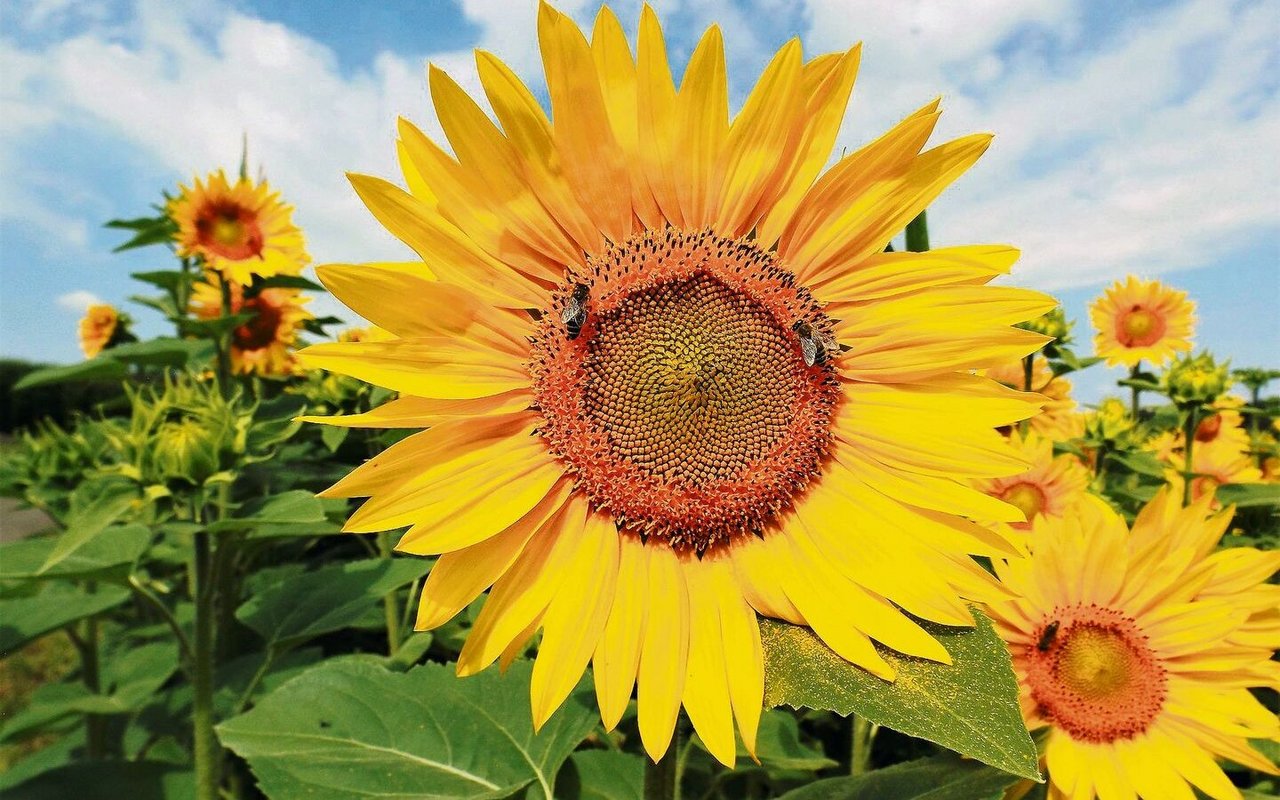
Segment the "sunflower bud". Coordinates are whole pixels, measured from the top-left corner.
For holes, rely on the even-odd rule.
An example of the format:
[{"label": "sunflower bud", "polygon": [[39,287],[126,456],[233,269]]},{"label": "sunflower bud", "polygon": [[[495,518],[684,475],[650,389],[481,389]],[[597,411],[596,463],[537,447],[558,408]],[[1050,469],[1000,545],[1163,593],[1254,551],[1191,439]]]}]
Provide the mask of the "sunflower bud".
[{"label": "sunflower bud", "polygon": [[1134,422],[1125,403],[1118,398],[1110,397],[1104,399],[1093,413],[1087,418],[1086,426],[1090,434],[1095,438],[1114,440],[1133,428]]},{"label": "sunflower bud", "polygon": [[1210,403],[1230,387],[1229,366],[1225,363],[1219,365],[1208,351],[1198,355],[1179,358],[1169,367],[1164,376],[1165,393],[1178,405]]},{"label": "sunflower bud", "polygon": [[1069,344],[1072,324],[1066,319],[1064,309],[1059,306],[1039,317],[1022,323],[1016,327],[1053,337],[1055,341],[1051,344],[1060,347]]},{"label": "sunflower bud", "polygon": [[155,457],[154,464],[159,475],[166,479],[183,478],[198,486],[219,470],[221,443],[216,431],[209,428],[203,421],[191,418],[163,423],[154,436]]}]

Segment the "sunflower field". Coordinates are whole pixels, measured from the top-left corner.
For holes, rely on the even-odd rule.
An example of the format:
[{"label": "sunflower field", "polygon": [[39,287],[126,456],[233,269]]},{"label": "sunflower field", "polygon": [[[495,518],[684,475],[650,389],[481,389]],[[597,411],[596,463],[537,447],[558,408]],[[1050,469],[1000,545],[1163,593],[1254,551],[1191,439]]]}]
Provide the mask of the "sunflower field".
[{"label": "sunflower field", "polygon": [[[1132,276],[1107,288],[1078,324],[1049,295],[1016,286],[1018,250],[1006,244],[930,244],[926,208],[988,149],[986,134],[926,146],[941,114],[935,99],[863,148],[831,158],[862,51],[805,57],[794,40],[773,56],[740,111],[730,117],[721,31],[709,28],[686,65],[670,65],[658,16],[645,6],[634,48],[607,7],[588,31],[544,3],[537,22],[551,108],[506,64],[478,50],[480,85],[496,120],[442,70],[430,68],[430,91],[447,143],[401,121],[395,180],[351,174],[353,190],[412,260],[314,266],[288,198],[245,161],[163,190],[152,209],[120,209],[118,267],[137,284],[136,306],[166,319],[167,335],[142,339],[126,310],[94,304],[79,326],[83,362],[28,372],[11,388],[14,400],[80,391],[76,413],[34,421],[0,449],[0,493],[47,514],[51,530],[0,545],[0,783],[3,798],[315,798],[942,800],[1260,798],[1280,794],[1280,583],[1280,374],[1193,349],[1196,303],[1178,288]],[[1071,376],[1104,362],[1128,373],[1101,403],[1077,403]],[[327,291],[367,325],[354,328],[308,307]],[[138,250],[172,253],[169,270],[131,271]]]}]

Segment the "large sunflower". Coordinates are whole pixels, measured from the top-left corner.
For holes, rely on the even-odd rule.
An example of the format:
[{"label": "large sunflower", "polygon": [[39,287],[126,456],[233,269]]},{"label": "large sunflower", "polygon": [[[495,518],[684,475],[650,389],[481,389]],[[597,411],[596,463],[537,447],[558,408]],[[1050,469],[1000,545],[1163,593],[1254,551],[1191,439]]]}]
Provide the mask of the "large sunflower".
[{"label": "large sunflower", "polygon": [[[230,354],[233,371],[237,373],[265,375],[286,375],[292,371],[297,334],[307,320],[314,318],[303,306],[311,300],[296,289],[270,288],[253,292],[233,282],[230,286],[230,314],[253,314],[251,318],[231,331]],[[222,295],[215,278],[210,282],[195,283],[190,305],[196,316],[203,319],[212,319],[223,315]]]},{"label": "large sunflower", "polygon": [[460,674],[475,674],[543,630],[532,682],[534,721],[540,727],[592,663],[604,723],[617,724],[637,683],[639,731],[652,758],[665,753],[682,702],[707,747],[725,764],[734,761],[734,716],[745,744],[753,749],[764,683],[756,613],[810,626],[834,651],[888,680],[895,674],[871,643],[947,663],[948,653],[902,611],[952,625],[972,625],[963,599],[999,595],[999,587],[967,554],[1016,555],[1016,545],[959,515],[1015,522],[1021,512],[970,487],[971,479],[1020,472],[1026,465],[993,429],[1036,413],[1040,400],[970,373],[1035,351],[1047,338],[1011,326],[1055,305],[1041,293],[985,285],[1008,270],[1017,253],[1007,246],[954,247],[925,253],[884,253],[885,244],[986,150],[989,136],[969,136],[920,153],[939,116],[934,102],[823,174],[859,63],[858,48],[805,61],[795,40],[779,51],[731,124],[720,31],[707,30],[676,89],[654,12],[642,10],[635,60],[613,12],[601,10],[589,42],[571,20],[543,4],[538,27],[555,125],[520,79],[488,53],[477,55],[480,78],[500,127],[442,71],[429,70],[434,105],[455,157],[403,122],[399,147],[409,193],[376,178],[352,176],[356,190],[378,219],[419,254],[424,264],[323,267],[320,278],[350,308],[398,337],[395,341],[322,344],[302,351],[306,362],[399,391],[404,396],[366,414],[321,422],[374,427],[425,428],[355,470],[326,494],[371,497],[345,527],[358,533],[410,526],[397,547],[407,553],[440,555],[424,588],[417,626],[439,626],[492,587],[457,663]]},{"label": "large sunflower", "polygon": [[252,282],[253,276],[296,275],[310,262],[301,231],[292,221],[292,207],[284,203],[265,180],[255,183],[244,176],[230,184],[222,170],[207,175],[206,180],[194,179],[191,187],[181,186],[179,196],[169,202],[168,213],[178,227],[176,238],[179,256],[199,256],[208,267],[219,271],[229,280],[246,285]]},{"label": "large sunflower", "polygon": [[1278,720],[1250,694],[1249,687],[1277,684],[1276,662],[1269,660],[1280,641],[1279,588],[1265,583],[1280,565],[1280,555],[1241,547],[1213,552],[1231,519],[1233,508],[1207,518],[1208,497],[1182,510],[1179,493],[1165,488],[1140,513],[1130,534],[1123,520],[1097,497],[1087,497],[1061,518],[1037,517],[1031,559],[995,563],[1002,582],[1018,596],[989,608],[1013,655],[1026,722],[1031,729],[1050,728],[1043,745],[1051,798],[1168,800],[1193,797],[1188,783],[1219,800],[1241,796],[1214,761],[1218,756],[1267,772],[1276,772],[1271,762],[1249,746],[1247,739],[1280,737]]},{"label": "large sunflower", "polygon": [[1141,281],[1130,274],[1123,283],[1117,281],[1090,305],[1090,317],[1095,330],[1095,353],[1106,359],[1107,366],[1122,365],[1132,367],[1144,360],[1160,366],[1178,353],[1190,351],[1195,309],[1195,303],[1187,299],[1187,292],[1175,290],[1156,280]]}]

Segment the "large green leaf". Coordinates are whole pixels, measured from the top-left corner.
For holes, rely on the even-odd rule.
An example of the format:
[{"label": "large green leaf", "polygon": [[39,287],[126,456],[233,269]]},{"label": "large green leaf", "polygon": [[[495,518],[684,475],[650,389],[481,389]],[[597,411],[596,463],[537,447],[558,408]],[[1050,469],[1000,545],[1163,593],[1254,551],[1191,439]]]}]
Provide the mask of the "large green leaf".
[{"label": "large green leaf", "polygon": [[164,366],[180,368],[185,366],[199,355],[205,348],[204,343],[170,337],[160,337],[146,341],[119,345],[104,353],[115,360],[133,364]]},{"label": "large green leaf", "polygon": [[103,480],[81,484],[71,495],[69,512],[64,520],[66,528],[56,539],[40,571],[49,571],[75,551],[80,549],[128,512],[139,498],[138,488],[129,481]]},{"label": "large green leaf", "polygon": [[1256,483],[1252,484],[1229,484],[1218,487],[1215,497],[1224,505],[1235,505],[1239,507],[1280,506],[1280,484],[1272,483]]},{"label": "large green leaf", "polygon": [[24,736],[72,714],[118,714],[129,713],[142,707],[177,669],[177,646],[170,641],[129,648],[120,648],[103,659],[102,693],[92,693],[80,683],[60,684],[47,684],[35,692],[27,708],[8,719],[0,730],[0,742]]},{"label": "large green leaf", "polygon": [[453,665],[427,664],[399,674],[363,660],[345,660],[313,668],[266,697],[252,710],[217,727],[222,744],[247,760],[265,794],[278,798],[306,797],[315,800],[392,797],[503,798],[527,788],[526,798],[554,798],[554,779],[564,761],[596,725],[593,694],[587,682],[582,681],[559,711],[535,735],[529,707],[530,662],[516,662],[504,677],[494,669],[467,679],[456,678]]},{"label": "large green leaf", "polygon": [[1006,788],[1020,779],[1016,776],[995,770],[978,763],[947,756],[901,763],[862,775],[821,780],[787,793],[780,800],[1000,800]]},{"label": "large green leaf", "polygon": [[214,533],[236,530],[250,530],[260,526],[295,525],[315,525],[326,520],[322,501],[309,491],[295,490],[277,494],[263,500],[248,504],[232,517],[210,525],[208,529]]},{"label": "large green leaf", "polygon": [[584,750],[573,753],[561,774],[559,784],[556,788],[557,795],[567,800],[642,800],[645,761],[642,756],[615,750]]},{"label": "large green leaf", "polygon": [[47,569],[42,568],[60,539],[53,536],[34,537],[0,545],[0,580],[36,578],[91,578],[108,580],[123,578],[146,549],[152,537],[151,531],[143,525],[112,526],[73,549]]},{"label": "large green leaf", "polygon": [[101,586],[93,593],[70,586],[56,583],[49,585],[35,595],[0,599],[0,656],[7,654],[29,641],[77,620],[105,611],[125,601],[131,593],[123,587],[112,585]]},{"label": "large green leaf", "polygon": [[946,648],[955,662],[950,666],[910,657],[880,647],[880,654],[897,670],[897,679],[890,684],[843,660],[823,644],[808,628],[762,619],[761,624],[766,673],[765,706],[786,705],[830,710],[844,715],[854,713],[886,727],[933,742],[1006,771],[1029,778],[1038,778],[1038,756],[1019,711],[1017,688],[1009,653],[984,614],[974,609],[975,629],[950,628],[922,623]]},{"label": "large green leaf", "polygon": [[80,762],[69,764],[44,772],[3,793],[5,800],[47,800],[51,798],[73,798],[80,800],[187,800],[195,796],[194,774],[176,765],[159,762],[106,761],[102,762]]},{"label": "large green leaf", "polygon": [[258,592],[237,609],[236,618],[260,634],[270,647],[289,647],[313,637],[354,625],[382,597],[424,575],[430,565],[426,559],[395,558],[391,559],[370,559],[328,566],[300,575],[287,578]]},{"label": "large green leaf", "polygon": [[50,367],[34,370],[26,374],[13,385],[13,391],[19,391],[37,387],[75,381],[97,381],[118,380],[124,378],[127,370],[124,364],[104,355],[93,359],[66,366]]}]

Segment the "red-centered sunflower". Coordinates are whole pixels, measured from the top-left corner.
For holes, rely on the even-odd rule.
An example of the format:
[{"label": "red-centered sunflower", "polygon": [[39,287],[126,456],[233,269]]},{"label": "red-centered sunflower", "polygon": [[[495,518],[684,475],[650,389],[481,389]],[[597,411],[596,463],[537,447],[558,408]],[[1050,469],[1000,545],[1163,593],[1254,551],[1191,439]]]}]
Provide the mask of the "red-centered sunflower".
[{"label": "red-centered sunflower", "polygon": [[1075,455],[1054,455],[1053,442],[1030,432],[1024,437],[1016,431],[1011,434],[1011,444],[1020,449],[1031,466],[1024,472],[1014,475],[976,481],[977,488],[996,498],[1019,508],[1026,517],[1027,522],[1014,522],[1013,527],[1028,530],[1036,517],[1043,515],[1059,517],[1086,492],[1090,478],[1089,472]]},{"label": "red-centered sunflower", "polygon": [[[307,320],[314,318],[303,306],[311,300],[296,289],[270,288],[248,294],[243,286],[232,283],[230,287],[230,314],[250,314],[254,316],[233,330],[230,343],[231,366],[234,372],[267,376],[287,375],[293,372],[297,334]],[[221,290],[212,282],[199,282],[194,285],[191,301],[191,309],[200,319],[218,318],[223,314]]]},{"label": "red-centered sunflower", "polygon": [[1194,797],[1189,784],[1218,800],[1241,797],[1213,758],[1222,757],[1268,773],[1277,772],[1269,760],[1249,746],[1248,739],[1280,737],[1277,718],[1253,697],[1249,687],[1277,685],[1277,669],[1271,658],[1280,641],[1280,616],[1275,613],[1280,588],[1265,583],[1280,565],[1280,555],[1243,547],[1214,551],[1233,515],[1233,508],[1208,517],[1208,498],[1181,509],[1181,493],[1165,488],[1140,513],[1130,534],[1121,518],[1097,497],[1087,497],[1061,517],[1037,517],[1031,559],[995,564],[1002,581],[1018,597],[989,606],[996,625],[1010,647],[1019,680],[1024,717],[1031,730],[1049,727],[1043,746],[1050,798],[1167,800]]},{"label": "red-centered sunflower", "polygon": [[1187,299],[1187,292],[1175,290],[1158,281],[1141,281],[1131,275],[1123,282],[1116,282],[1090,305],[1090,317],[1095,330],[1095,353],[1105,359],[1108,366],[1123,365],[1131,368],[1144,360],[1156,365],[1164,364],[1180,352],[1191,351],[1195,303]]},{"label": "red-centered sunflower", "polygon": [[169,202],[168,213],[178,227],[176,238],[179,256],[201,258],[206,266],[220,272],[228,280],[245,285],[251,284],[253,276],[296,275],[310,262],[301,230],[292,223],[292,207],[284,203],[265,180],[255,183],[244,176],[230,184],[222,170],[207,175],[205,181],[195,178],[191,187],[181,186],[179,196]]},{"label": "red-centered sunflower", "polygon": [[986,285],[1009,269],[1017,253],[1006,246],[955,247],[924,253],[884,253],[885,244],[986,150],[989,136],[969,136],[920,153],[939,116],[934,102],[823,174],[854,78],[859,49],[804,60],[795,40],[781,49],[731,123],[720,31],[707,30],[676,88],[655,14],[642,11],[635,59],[613,12],[601,10],[589,42],[567,17],[543,4],[538,27],[555,124],[520,80],[495,57],[478,53],[480,79],[501,127],[439,69],[429,71],[434,105],[455,157],[403,122],[399,149],[410,193],[375,178],[352,176],[357,191],[379,220],[422,256],[422,264],[323,267],[320,279],[357,313],[399,337],[395,341],[319,344],[300,353],[305,362],[402,392],[398,400],[356,417],[317,419],[331,424],[428,429],[397,443],[328,490],[328,496],[370,497],[345,527],[358,533],[408,526],[400,551],[440,555],[424,588],[417,627],[437,627],[493,587],[459,658],[460,675],[481,671],[543,630],[532,682],[533,718],[541,727],[592,662],[602,718],[612,729],[638,684],[638,722],[646,749],[655,760],[666,751],[682,703],[708,749],[727,765],[734,761],[734,717],[747,748],[753,748],[764,686],[757,613],[809,626],[840,655],[890,681],[895,674],[871,642],[945,663],[949,654],[901,610],[950,625],[972,625],[964,600],[997,597],[1001,589],[968,554],[1016,556],[1017,544],[963,517],[1021,521],[1021,511],[971,488],[972,479],[1017,473],[1027,466],[993,429],[1035,414],[1042,400],[970,373],[1035,351],[1047,338],[1012,326],[1055,305],[1041,293]]}]

